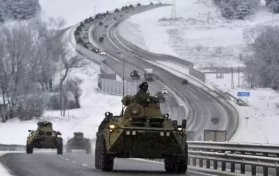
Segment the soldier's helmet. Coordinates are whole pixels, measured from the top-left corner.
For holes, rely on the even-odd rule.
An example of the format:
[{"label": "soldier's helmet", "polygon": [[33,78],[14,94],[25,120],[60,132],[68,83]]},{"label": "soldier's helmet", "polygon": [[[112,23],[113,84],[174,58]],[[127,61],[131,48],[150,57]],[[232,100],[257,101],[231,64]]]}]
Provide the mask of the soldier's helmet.
[{"label": "soldier's helmet", "polygon": [[148,90],[148,83],[146,82],[142,82],[139,86],[140,89],[146,91]]}]

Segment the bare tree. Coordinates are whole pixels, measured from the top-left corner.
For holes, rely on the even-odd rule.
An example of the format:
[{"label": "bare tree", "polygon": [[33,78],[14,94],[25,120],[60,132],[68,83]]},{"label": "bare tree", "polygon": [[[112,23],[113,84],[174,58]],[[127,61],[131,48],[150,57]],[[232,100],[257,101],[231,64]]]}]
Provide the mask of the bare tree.
[{"label": "bare tree", "polygon": [[76,78],[74,78],[67,80],[66,87],[66,91],[70,93],[70,95],[74,98],[75,102],[75,106],[76,108],[80,108],[80,103],[79,99],[81,95],[82,91],[80,87],[80,85],[82,81],[81,79],[74,77]]}]

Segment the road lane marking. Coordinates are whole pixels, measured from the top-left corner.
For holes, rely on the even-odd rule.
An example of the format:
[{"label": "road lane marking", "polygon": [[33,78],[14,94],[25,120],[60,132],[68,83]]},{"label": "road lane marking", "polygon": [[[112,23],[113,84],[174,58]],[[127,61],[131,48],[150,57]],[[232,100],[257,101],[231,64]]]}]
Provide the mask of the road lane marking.
[{"label": "road lane marking", "polygon": [[74,163],[76,163],[76,161],[71,161]]},{"label": "road lane marking", "polygon": [[89,165],[85,164],[83,164],[81,165],[87,167]]}]

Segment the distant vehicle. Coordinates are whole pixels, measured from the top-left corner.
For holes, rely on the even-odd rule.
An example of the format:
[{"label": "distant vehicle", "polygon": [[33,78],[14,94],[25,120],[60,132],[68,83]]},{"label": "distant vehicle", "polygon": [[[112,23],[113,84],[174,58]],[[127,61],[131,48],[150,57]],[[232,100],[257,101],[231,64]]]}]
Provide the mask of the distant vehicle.
[{"label": "distant vehicle", "polygon": [[95,48],[93,48],[92,51],[98,54],[99,54],[100,50],[101,49]]},{"label": "distant vehicle", "polygon": [[34,148],[43,149],[57,149],[57,154],[63,154],[63,140],[61,137],[61,133],[58,131],[54,131],[52,127],[52,123],[51,122],[43,121],[44,122],[39,122],[37,123],[38,127],[37,130],[33,131],[32,130],[28,130],[28,132],[30,132],[27,138],[26,149],[26,153],[28,154],[32,154]]},{"label": "distant vehicle", "polygon": [[166,88],[162,88],[161,92],[164,94],[168,94],[168,89]]},{"label": "distant vehicle", "polygon": [[105,55],[107,54],[103,51],[99,51],[99,54],[101,55]]},{"label": "distant vehicle", "polygon": [[153,69],[144,69],[144,77],[147,82],[148,80],[153,81],[154,80],[153,75]]},{"label": "distant vehicle", "polygon": [[71,153],[73,149],[74,150],[78,150],[83,149],[81,150],[86,150],[86,153],[91,153],[91,143],[89,139],[90,138],[84,138],[84,134],[81,132],[75,132],[74,135],[74,137],[68,140],[66,148],[67,153]]},{"label": "distant vehicle", "polygon": [[134,70],[130,73],[130,77],[133,79],[140,79],[140,73],[137,72],[139,71]]},{"label": "distant vehicle", "polygon": [[165,102],[166,101],[164,96],[162,92],[157,92],[157,94],[155,95],[159,100],[161,102]]},{"label": "distant vehicle", "polygon": [[189,82],[185,79],[183,79],[181,83],[183,85],[189,84],[187,83]]},{"label": "distant vehicle", "polygon": [[211,120],[211,122],[215,125],[219,123],[219,118],[217,117],[212,117]]},{"label": "distant vehicle", "polygon": [[88,34],[88,31],[86,30],[84,30],[84,34]]}]

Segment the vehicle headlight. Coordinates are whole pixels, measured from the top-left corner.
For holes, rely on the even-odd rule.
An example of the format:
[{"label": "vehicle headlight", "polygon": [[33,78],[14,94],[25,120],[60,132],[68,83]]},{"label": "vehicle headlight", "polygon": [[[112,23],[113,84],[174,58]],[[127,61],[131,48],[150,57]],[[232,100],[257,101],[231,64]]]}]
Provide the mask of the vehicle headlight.
[{"label": "vehicle headlight", "polygon": [[62,137],[60,136],[62,135],[57,135],[58,138]]},{"label": "vehicle headlight", "polygon": [[115,129],[115,125],[114,124],[110,124],[109,127],[109,129]]},{"label": "vehicle headlight", "polygon": [[182,131],[182,128],[180,127],[179,126],[178,131]]},{"label": "vehicle headlight", "polygon": [[138,115],[139,111],[137,108],[133,108],[132,110],[132,114],[136,115],[137,113]]}]

